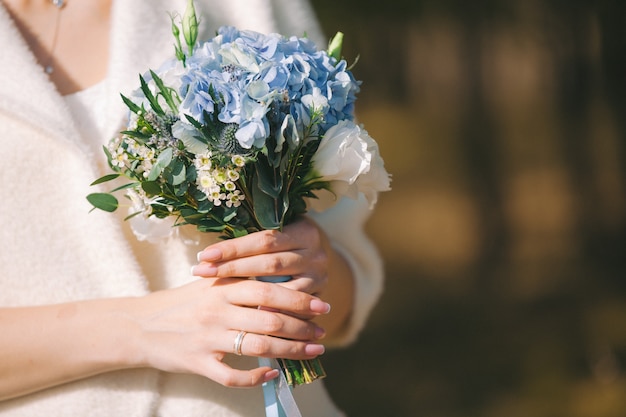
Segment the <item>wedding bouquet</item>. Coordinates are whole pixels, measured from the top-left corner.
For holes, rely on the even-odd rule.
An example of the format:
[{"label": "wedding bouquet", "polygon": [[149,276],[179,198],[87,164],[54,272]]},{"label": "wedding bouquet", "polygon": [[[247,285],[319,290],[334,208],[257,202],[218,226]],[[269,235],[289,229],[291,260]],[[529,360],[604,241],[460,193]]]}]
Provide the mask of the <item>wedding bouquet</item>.
[{"label": "wedding bouquet", "polygon": [[[139,77],[139,88],[128,96],[122,96],[130,115],[127,127],[104,148],[112,173],[96,180],[95,185],[122,177],[128,181],[108,193],[92,193],[87,198],[95,208],[114,212],[120,204],[114,193],[123,190],[132,202],[130,218],[173,219],[172,226],[193,225],[201,232],[216,232],[229,239],[264,229],[280,229],[311,208],[320,210],[330,206],[342,196],[363,193],[373,205],[378,192],[389,189],[389,179],[376,143],[363,128],[353,122],[353,108],[359,86],[344,60],[340,59],[341,37],[336,37],[327,51],[318,50],[309,39],[237,30],[233,27],[221,27],[214,38],[198,44],[195,12],[192,7],[183,16],[181,28],[171,20],[176,42],[176,56]],[[292,385],[307,383],[324,374],[318,360],[308,361],[281,361],[288,383]],[[182,31],[185,49],[179,40]]]}]

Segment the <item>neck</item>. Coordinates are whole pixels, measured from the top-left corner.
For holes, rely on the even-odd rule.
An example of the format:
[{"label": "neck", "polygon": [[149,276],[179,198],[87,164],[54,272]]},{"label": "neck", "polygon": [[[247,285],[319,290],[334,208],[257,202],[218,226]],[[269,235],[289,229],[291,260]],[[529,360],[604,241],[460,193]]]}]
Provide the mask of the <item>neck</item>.
[{"label": "neck", "polygon": [[106,73],[108,58],[109,23],[111,0],[2,0],[37,61],[46,72],[61,94],[69,94],[83,89],[103,79]]}]

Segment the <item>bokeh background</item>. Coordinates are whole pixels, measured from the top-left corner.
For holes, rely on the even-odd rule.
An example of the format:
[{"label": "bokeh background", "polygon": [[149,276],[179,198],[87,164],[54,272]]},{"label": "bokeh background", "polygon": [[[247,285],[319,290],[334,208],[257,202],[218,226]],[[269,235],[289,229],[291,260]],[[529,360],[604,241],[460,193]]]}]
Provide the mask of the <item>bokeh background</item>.
[{"label": "bokeh background", "polygon": [[344,56],[350,61],[361,55],[353,72],[363,83],[356,114],[379,144],[393,179],[393,191],[382,196],[368,228],[386,260],[387,289],[359,343],[345,350],[330,352],[323,357],[330,376],[326,381],[335,400],[352,417],[625,417],[626,413],[626,121],[626,2],[570,0],[391,0],[371,2],[360,0],[313,0],[314,5],[328,37],[340,29],[346,34]]}]

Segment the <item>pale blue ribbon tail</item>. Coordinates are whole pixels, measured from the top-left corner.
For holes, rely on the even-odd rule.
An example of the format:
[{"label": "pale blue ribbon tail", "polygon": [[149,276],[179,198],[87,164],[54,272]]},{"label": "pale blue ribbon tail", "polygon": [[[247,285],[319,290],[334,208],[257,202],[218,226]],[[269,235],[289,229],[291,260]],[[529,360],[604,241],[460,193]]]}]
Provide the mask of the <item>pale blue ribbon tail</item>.
[{"label": "pale blue ribbon tail", "polygon": [[[266,413],[266,417],[302,417],[291,391],[284,374],[281,370],[278,377],[263,384],[263,390]],[[292,276],[260,276],[255,278],[260,281],[276,283],[289,281]],[[258,358],[260,366],[267,366],[276,369],[281,369],[276,359]]]},{"label": "pale blue ribbon tail", "polygon": [[[265,404],[266,417],[302,417],[282,370],[278,378],[268,381],[262,385]],[[280,369],[276,359],[259,358],[259,365],[272,367],[274,369]]]}]

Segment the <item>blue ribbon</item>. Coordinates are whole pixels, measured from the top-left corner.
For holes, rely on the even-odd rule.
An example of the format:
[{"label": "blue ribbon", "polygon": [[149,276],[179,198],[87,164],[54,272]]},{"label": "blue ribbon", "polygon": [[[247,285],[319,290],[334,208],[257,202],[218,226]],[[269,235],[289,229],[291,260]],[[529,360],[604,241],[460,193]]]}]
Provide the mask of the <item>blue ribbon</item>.
[{"label": "blue ribbon", "polygon": [[[275,359],[263,358],[258,358],[259,366],[266,366],[280,370],[278,378],[266,382],[262,385],[265,405],[266,417],[302,417],[283,372]],[[259,281],[277,283],[290,281],[292,276],[263,276],[255,278]]]},{"label": "blue ribbon", "polygon": [[[266,414],[266,417],[302,417],[283,372],[281,371],[278,378],[269,381],[263,384],[263,390]],[[269,366],[275,369],[279,366],[275,359],[259,358],[259,366]]]}]

